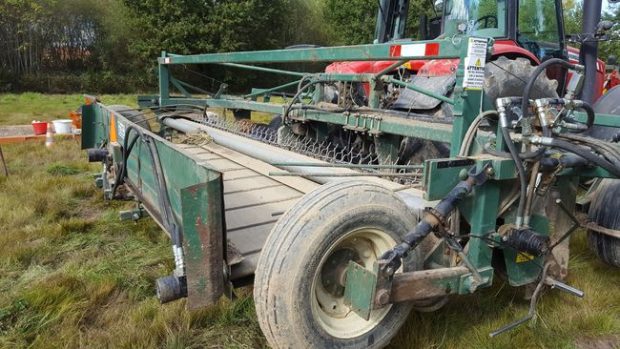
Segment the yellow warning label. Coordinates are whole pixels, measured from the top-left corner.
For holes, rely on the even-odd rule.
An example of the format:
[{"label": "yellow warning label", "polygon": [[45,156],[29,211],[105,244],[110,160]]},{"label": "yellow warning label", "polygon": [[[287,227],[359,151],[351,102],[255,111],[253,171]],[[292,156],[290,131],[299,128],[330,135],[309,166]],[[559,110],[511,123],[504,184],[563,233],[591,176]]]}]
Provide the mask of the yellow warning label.
[{"label": "yellow warning label", "polygon": [[481,61],[480,58],[478,58],[475,64],[476,67],[481,67],[482,63],[481,65]]},{"label": "yellow warning label", "polygon": [[518,253],[516,259],[516,263],[523,263],[528,262],[534,259],[535,258],[533,255],[526,253]]}]

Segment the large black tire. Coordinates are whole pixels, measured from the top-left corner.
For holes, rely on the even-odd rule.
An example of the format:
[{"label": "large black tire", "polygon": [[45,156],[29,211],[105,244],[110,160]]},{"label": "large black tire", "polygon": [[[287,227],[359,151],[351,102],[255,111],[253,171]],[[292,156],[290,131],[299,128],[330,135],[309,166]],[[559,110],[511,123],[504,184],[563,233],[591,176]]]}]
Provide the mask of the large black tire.
[{"label": "large black tire", "polygon": [[[486,64],[484,89],[486,102],[495,109],[495,102],[497,98],[517,96],[518,97],[523,96],[523,91],[535,68],[528,59],[524,58],[509,59],[503,56]],[[558,84],[556,80],[550,80],[545,74],[541,74],[536,81],[531,92],[531,98],[535,99],[540,98],[551,98],[558,97],[557,90]]]},{"label": "large black tire", "polygon": [[[620,180],[603,179],[599,184],[594,193],[592,202],[590,204],[588,215],[590,220],[602,227],[615,230],[620,230],[620,215],[618,215],[618,208],[620,208]],[[620,239],[601,233],[589,230],[588,233],[588,241],[591,248],[601,260],[613,266],[620,267]]]},{"label": "large black tire", "polygon": [[[601,226],[611,229],[620,230],[620,218],[617,213],[620,208],[620,180],[606,179],[601,180],[592,196],[593,198],[588,211],[589,219]],[[591,249],[601,260],[609,264],[620,268],[620,239],[602,233],[588,230],[588,242]],[[620,115],[620,107],[617,102],[620,97],[620,86],[617,86],[604,95],[595,103],[594,108],[596,113]],[[612,128],[599,126],[595,126],[586,132],[588,136],[610,142],[616,142],[620,141],[620,133],[617,128]]]},{"label": "large black tire", "polygon": [[[527,58],[510,59],[502,56],[486,65],[484,88],[485,98],[484,103],[485,109],[495,109],[496,99],[504,97],[523,96],[523,91],[535,68]],[[449,157],[449,147],[443,146],[439,143],[412,138],[405,138],[399,154],[402,163],[418,164],[427,159]],[[556,80],[550,80],[545,74],[541,74],[535,82],[530,98],[558,98],[557,90],[558,84]],[[437,115],[442,115],[447,119],[452,119],[452,110],[444,105],[438,110]]]},{"label": "large black tire", "polygon": [[151,131],[151,127],[149,123],[146,119],[143,113],[132,108],[128,106],[122,105],[113,105],[108,107],[109,109],[114,111],[120,114],[125,117],[130,121],[144,128],[149,131]]},{"label": "large black tire", "polygon": [[[371,270],[373,259],[400,241],[400,237],[414,227],[417,219],[394,193],[378,185],[362,181],[348,181],[327,184],[306,195],[277,222],[266,242],[256,270],[254,296],[259,323],[272,348],[381,348],[388,344],[404,322],[412,308],[411,304],[397,304],[373,311],[369,323],[350,311],[341,302],[340,293],[332,293],[334,284],[325,276],[352,259],[362,263]],[[403,270],[410,271],[421,265],[421,255],[413,251],[404,263]],[[347,252],[346,258],[338,258]]]}]

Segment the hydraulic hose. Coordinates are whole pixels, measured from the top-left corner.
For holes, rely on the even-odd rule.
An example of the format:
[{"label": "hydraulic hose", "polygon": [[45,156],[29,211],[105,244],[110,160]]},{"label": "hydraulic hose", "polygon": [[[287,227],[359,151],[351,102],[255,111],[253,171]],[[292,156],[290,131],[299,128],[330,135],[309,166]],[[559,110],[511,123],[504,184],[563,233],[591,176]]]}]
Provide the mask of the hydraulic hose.
[{"label": "hydraulic hose", "polygon": [[515,146],[510,137],[510,134],[507,127],[503,125],[500,127],[504,141],[514,162],[517,169],[519,180],[520,186],[519,203],[517,212],[516,225],[518,229],[521,226],[523,222],[527,193],[527,184],[526,172],[517,150]]},{"label": "hydraulic hose", "polygon": [[[567,69],[575,69],[576,66],[567,62],[567,61],[557,58],[553,58],[543,62],[538,66],[537,66],[529,80],[524,89],[521,108],[524,117],[526,117],[530,98],[531,92],[540,74],[544,72],[547,68],[553,65],[559,65]],[[541,125],[544,137],[548,137],[551,136],[551,130],[545,125]]]},{"label": "hydraulic hose", "polygon": [[565,139],[571,142],[575,142],[586,145],[594,149],[599,153],[604,156],[607,160],[616,166],[620,168],[620,152],[617,148],[610,144],[606,142],[596,139],[589,137],[585,137],[573,134],[562,134],[558,136],[561,139]]},{"label": "hydraulic hose", "polygon": [[314,85],[319,83],[323,83],[327,81],[321,80],[317,80],[311,81],[306,84],[302,86],[301,87],[301,83],[306,79],[302,79],[301,81],[300,79],[300,87],[299,87],[297,92],[291,100],[291,101],[287,106],[284,112],[282,117],[283,121],[287,119],[290,112],[293,107],[294,103],[299,99],[305,90]]},{"label": "hydraulic hose", "polygon": [[592,106],[588,103],[584,101],[576,101],[575,104],[575,108],[580,109],[586,112],[587,116],[586,125],[589,130],[594,124],[596,115],[594,110]]},{"label": "hydraulic hose", "polygon": [[[536,101],[540,113],[540,108],[543,108],[547,106],[555,106],[570,107],[570,109],[575,109],[585,111],[587,115],[586,124],[586,129],[579,130],[579,132],[583,132],[589,129],[594,125],[595,119],[595,112],[593,108],[589,103],[579,100],[571,100],[563,98],[546,98],[544,99],[540,99]],[[541,126],[546,126],[546,122],[539,113],[539,117],[541,122]]]},{"label": "hydraulic hose", "polygon": [[615,176],[620,177],[620,168],[616,166],[610,162],[596,155],[590,151],[581,147],[565,141],[553,138],[548,140],[545,144],[554,147],[559,148],[564,150],[575,154],[587,160],[592,163],[597,165],[603,168]]}]

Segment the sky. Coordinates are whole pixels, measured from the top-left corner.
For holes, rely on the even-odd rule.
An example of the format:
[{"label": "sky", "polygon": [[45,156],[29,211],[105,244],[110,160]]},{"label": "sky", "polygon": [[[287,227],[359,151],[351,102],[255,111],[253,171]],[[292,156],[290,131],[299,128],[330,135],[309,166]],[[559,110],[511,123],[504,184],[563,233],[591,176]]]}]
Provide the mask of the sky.
[{"label": "sky", "polygon": [[612,5],[606,0],[604,0],[603,3],[603,11],[608,11],[617,8],[618,4],[614,4]]}]

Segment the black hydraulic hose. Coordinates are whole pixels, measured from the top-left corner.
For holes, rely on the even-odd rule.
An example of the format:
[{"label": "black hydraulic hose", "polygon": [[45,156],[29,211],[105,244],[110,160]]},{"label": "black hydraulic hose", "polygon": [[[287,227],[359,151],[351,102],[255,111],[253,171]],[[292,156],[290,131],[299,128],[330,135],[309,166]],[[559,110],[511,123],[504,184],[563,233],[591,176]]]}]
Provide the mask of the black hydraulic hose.
[{"label": "black hydraulic hose", "polygon": [[610,144],[606,142],[593,138],[589,137],[585,137],[573,134],[562,134],[558,136],[561,139],[565,139],[569,141],[575,142],[586,145],[594,149],[608,160],[613,164],[618,167],[620,167],[620,152],[617,148]]},{"label": "black hydraulic hose", "polygon": [[574,154],[567,153],[562,155],[558,158],[552,157],[547,157],[540,160],[541,172],[551,172],[556,170],[561,167],[562,168],[571,168],[584,167],[590,164],[587,160],[579,156]]},{"label": "black hydraulic hose", "polygon": [[556,147],[575,154],[603,168],[615,176],[620,177],[620,168],[616,166],[610,162],[596,155],[590,151],[581,147],[575,145],[569,142],[557,139],[551,139],[550,144],[552,147]]},{"label": "black hydraulic hose", "polygon": [[[126,171],[127,164],[127,160],[135,145],[138,139],[141,139],[143,136],[142,132],[135,128],[130,126],[131,127],[127,128],[123,144],[122,155],[122,162],[121,167],[117,173],[111,195],[114,197],[116,192],[117,188],[123,183]],[[130,137],[132,131],[135,131],[137,134],[129,144],[128,140]]]},{"label": "black hydraulic hose", "polygon": [[554,98],[550,99],[545,99],[545,104],[549,105],[558,106],[563,106],[572,105],[571,109],[576,109],[585,111],[587,115],[586,125],[587,129],[582,130],[579,132],[583,132],[591,128],[594,124],[596,115],[594,110],[592,106],[588,103],[584,101],[578,100],[569,100],[562,98]]},{"label": "black hydraulic hose", "polygon": [[156,144],[148,139],[147,144],[149,148],[149,152],[154,168],[157,180],[158,189],[160,200],[160,208],[163,212],[166,218],[166,225],[170,232],[173,244],[179,247],[182,247],[182,238],[176,218],[171,209],[171,202],[168,194],[166,182]]},{"label": "black hydraulic hose", "polygon": [[504,127],[500,127],[504,141],[515,164],[517,170],[520,186],[519,203],[517,213],[517,227],[521,226],[524,215],[525,205],[526,204],[527,188],[528,182],[527,184],[526,172],[517,150],[515,146],[510,137],[509,133],[508,128]]},{"label": "black hydraulic hose", "polygon": [[588,103],[584,101],[576,101],[575,103],[575,107],[576,109],[580,109],[586,112],[587,116],[586,125],[589,130],[594,124],[596,115],[592,106]]},{"label": "black hydraulic hose", "polygon": [[[542,73],[550,66],[555,65],[559,65],[567,69],[574,69],[575,65],[571,64],[564,60],[557,58],[553,58],[543,62],[538,66],[537,66],[525,87],[523,93],[522,103],[521,108],[523,115],[523,117],[527,117],[527,113],[531,91],[533,88],[541,73]],[[548,126],[543,123],[541,125],[544,137],[551,137],[551,131]]]},{"label": "black hydraulic hose", "polygon": [[[327,82],[323,80],[315,80],[309,82],[303,86],[299,87],[297,92],[294,96],[291,101],[287,106],[284,112],[282,117],[283,121],[287,119],[290,112],[296,100],[298,100],[305,90],[314,85],[320,83]],[[301,85],[301,82],[305,80],[303,79],[299,81]]]}]

